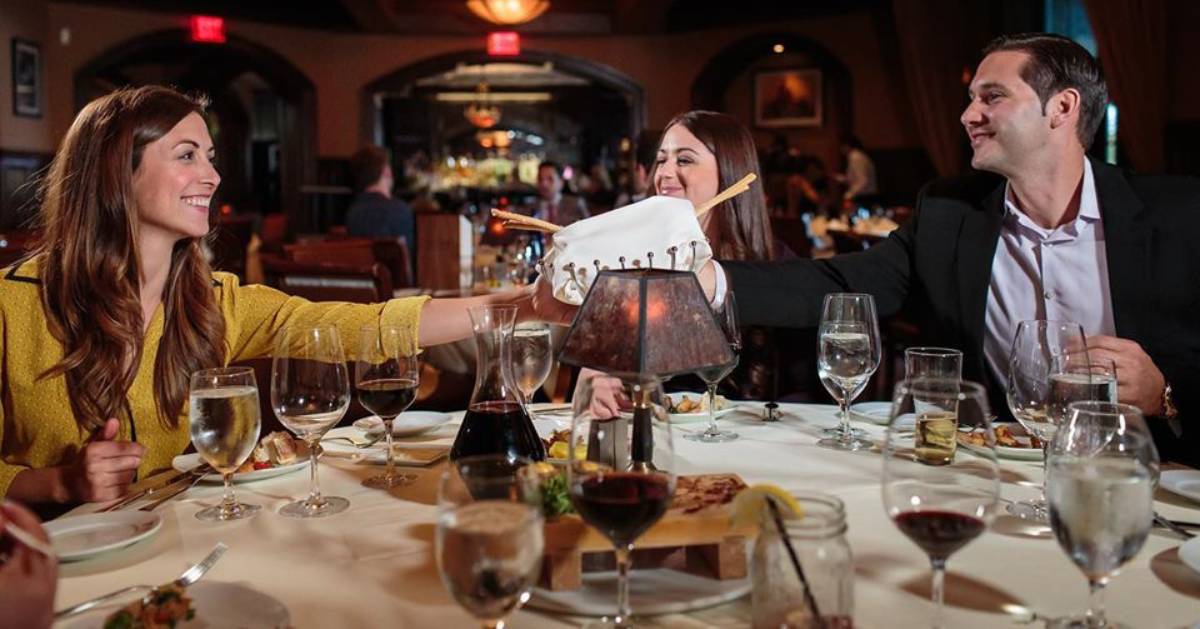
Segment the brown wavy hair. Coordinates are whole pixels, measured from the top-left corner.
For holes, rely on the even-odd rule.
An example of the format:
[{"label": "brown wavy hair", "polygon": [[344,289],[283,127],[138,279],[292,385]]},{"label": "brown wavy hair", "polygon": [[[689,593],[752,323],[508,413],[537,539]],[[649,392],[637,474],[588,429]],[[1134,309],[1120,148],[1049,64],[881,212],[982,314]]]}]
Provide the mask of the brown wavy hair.
[{"label": "brown wavy hair", "polygon": [[[773,259],[775,253],[774,240],[762,188],[762,179],[755,144],[749,130],[735,118],[723,113],[701,110],[694,110],[677,115],[664,128],[664,132],[677,124],[685,127],[715,156],[718,169],[718,190],[724,190],[749,173],[754,173],[758,178],[747,191],[713,208],[709,231],[715,256],[719,259],[760,261]],[[658,165],[657,158],[648,175],[652,188]]]},{"label": "brown wavy hair", "polygon": [[[126,395],[137,374],[143,347],[138,211],[132,205],[132,181],[146,146],[164,136],[190,113],[204,114],[206,102],[165,87],[150,86],[117,91],[92,101],[79,113],[63,140],[42,183],[40,217],[42,236],[34,254],[40,262],[43,305],[51,331],[63,346],[64,359],[39,377],[64,376],[72,411],[81,430],[93,431],[111,417],[129,417]],[[154,394],[160,423],[176,429],[193,371],[224,363],[224,321],[216,301],[210,268],[203,255],[201,238],[187,238],[176,243],[163,296],[164,325],[154,368]]]}]

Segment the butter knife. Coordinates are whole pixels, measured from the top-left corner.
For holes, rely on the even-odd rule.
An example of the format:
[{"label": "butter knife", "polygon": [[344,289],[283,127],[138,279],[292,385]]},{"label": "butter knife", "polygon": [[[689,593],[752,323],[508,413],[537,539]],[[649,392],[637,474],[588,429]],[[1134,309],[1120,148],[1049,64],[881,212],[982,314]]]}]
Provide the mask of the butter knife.
[{"label": "butter knife", "polygon": [[206,465],[195,469],[193,477],[181,479],[161,490],[154,501],[140,508],[141,511],[151,512],[164,503],[193,487],[208,473],[212,471],[210,467]]},{"label": "butter knife", "polygon": [[191,474],[193,470],[180,472],[172,469],[151,476],[135,484],[130,488],[130,492],[116,501],[98,510],[98,512],[109,512],[119,510],[140,499],[152,496]]}]

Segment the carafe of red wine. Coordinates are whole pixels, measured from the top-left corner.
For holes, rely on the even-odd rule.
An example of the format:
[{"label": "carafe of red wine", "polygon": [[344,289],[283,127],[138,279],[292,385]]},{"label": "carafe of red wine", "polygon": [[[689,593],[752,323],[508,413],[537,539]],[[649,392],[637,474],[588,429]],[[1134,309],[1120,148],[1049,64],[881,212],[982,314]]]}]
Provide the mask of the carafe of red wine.
[{"label": "carafe of red wine", "polygon": [[474,387],[468,408],[449,454],[451,460],[477,455],[496,454],[539,460],[545,459],[544,447],[522,402],[512,374],[512,361],[510,345],[516,318],[516,306],[493,305],[469,308],[475,336],[477,361]]}]

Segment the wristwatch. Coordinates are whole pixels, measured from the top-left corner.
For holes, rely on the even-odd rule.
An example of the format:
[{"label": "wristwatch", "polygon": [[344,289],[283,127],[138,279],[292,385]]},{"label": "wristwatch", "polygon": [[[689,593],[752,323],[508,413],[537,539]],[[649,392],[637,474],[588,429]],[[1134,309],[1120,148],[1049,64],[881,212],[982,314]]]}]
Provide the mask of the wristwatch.
[{"label": "wristwatch", "polygon": [[1166,383],[1162,395],[1162,411],[1161,416],[1167,419],[1173,419],[1178,416],[1179,412],[1173,400],[1172,387],[1170,383]]}]

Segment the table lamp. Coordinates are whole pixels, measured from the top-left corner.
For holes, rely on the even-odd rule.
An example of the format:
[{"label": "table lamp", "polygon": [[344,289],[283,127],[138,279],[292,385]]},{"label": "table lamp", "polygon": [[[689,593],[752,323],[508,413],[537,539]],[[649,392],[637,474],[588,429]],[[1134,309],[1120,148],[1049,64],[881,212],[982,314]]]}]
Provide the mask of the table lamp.
[{"label": "table lamp", "polygon": [[[651,377],[666,377],[731,363],[735,357],[694,274],[690,272],[653,269],[601,270],[591,286],[568,332],[558,357],[562,363],[602,371],[636,385]],[[652,465],[653,444],[651,440],[649,396],[654,387],[634,386],[633,450],[630,454],[634,465]]]}]

